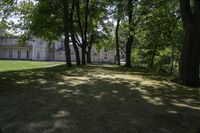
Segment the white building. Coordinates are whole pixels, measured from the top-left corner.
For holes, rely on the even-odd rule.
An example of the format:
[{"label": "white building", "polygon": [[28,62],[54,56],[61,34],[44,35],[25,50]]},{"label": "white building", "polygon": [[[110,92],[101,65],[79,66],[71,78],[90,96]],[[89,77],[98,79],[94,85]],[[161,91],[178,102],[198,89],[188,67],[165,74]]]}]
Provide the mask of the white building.
[{"label": "white building", "polygon": [[[27,41],[25,45],[19,45],[18,41],[18,37],[2,37],[2,31],[0,31],[0,59],[19,60],[27,60],[46,61],[65,61],[64,42],[64,40],[56,41],[52,42],[50,46],[48,42],[47,42],[40,39],[32,39]],[[113,50],[109,50],[103,49],[98,52],[97,51],[95,47],[91,50],[91,57],[92,63],[114,63],[115,61],[115,51]],[[75,62],[76,60],[75,54],[73,46],[74,45],[70,45],[72,62]],[[80,53],[80,57],[81,55],[81,49],[79,49]]]}]

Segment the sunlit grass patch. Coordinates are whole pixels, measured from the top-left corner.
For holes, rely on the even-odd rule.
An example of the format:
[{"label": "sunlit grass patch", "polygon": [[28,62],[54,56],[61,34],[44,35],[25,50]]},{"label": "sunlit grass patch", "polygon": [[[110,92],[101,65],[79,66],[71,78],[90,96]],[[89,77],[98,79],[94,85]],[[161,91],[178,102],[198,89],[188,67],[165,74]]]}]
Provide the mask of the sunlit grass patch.
[{"label": "sunlit grass patch", "polygon": [[39,68],[46,67],[50,67],[63,64],[65,63],[61,62],[47,62],[43,61],[45,62],[31,61],[22,61],[6,60],[0,60],[0,72],[5,71],[21,70],[30,69]]}]

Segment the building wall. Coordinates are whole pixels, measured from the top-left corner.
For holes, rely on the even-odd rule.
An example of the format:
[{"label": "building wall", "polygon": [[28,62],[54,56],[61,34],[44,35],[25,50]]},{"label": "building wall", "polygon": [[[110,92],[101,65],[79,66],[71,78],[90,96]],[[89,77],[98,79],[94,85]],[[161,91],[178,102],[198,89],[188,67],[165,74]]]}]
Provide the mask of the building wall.
[{"label": "building wall", "polygon": [[39,39],[35,39],[31,42],[32,44],[32,52],[33,50],[32,55],[32,60],[38,60],[42,61],[49,60],[48,56],[49,58],[48,50],[48,46],[47,42],[43,41]]},{"label": "building wall", "polygon": [[115,63],[115,51],[114,50],[110,50],[102,49],[98,52],[97,53],[96,48],[92,48],[94,49],[91,51],[91,58],[92,62],[97,63]]},{"label": "building wall", "polygon": [[18,45],[18,37],[8,37],[6,38],[1,36],[0,43],[0,59],[17,59],[28,60],[32,59],[32,46],[28,43],[30,42],[25,43],[27,44],[23,46]]},{"label": "building wall", "polygon": [[0,57],[3,59],[9,59],[9,51],[8,50],[10,49],[5,48],[1,48],[0,51]]},{"label": "building wall", "polygon": [[32,52],[31,48],[23,48],[7,47],[0,47],[0,59],[13,59],[18,60],[16,59],[28,60],[32,59]]},{"label": "building wall", "polygon": [[[26,42],[27,43],[25,46],[21,46],[17,45],[17,39],[15,36],[14,38],[10,38],[0,39],[0,59],[20,59],[27,60],[46,61],[65,61],[64,41],[63,40],[59,41],[54,41],[50,46],[47,42],[40,39],[34,38],[33,39]],[[93,47],[91,51],[91,61],[94,63],[114,63],[115,61],[115,51],[113,50],[109,50],[103,49],[98,52],[97,51],[95,47]],[[76,57],[74,49],[72,44],[70,44],[71,54],[71,58],[72,62],[75,62],[76,61]],[[80,58],[81,60],[81,48],[79,48]]]},{"label": "building wall", "polygon": [[60,61],[65,61],[65,52],[63,51],[58,51],[60,52],[55,52],[55,60]]}]

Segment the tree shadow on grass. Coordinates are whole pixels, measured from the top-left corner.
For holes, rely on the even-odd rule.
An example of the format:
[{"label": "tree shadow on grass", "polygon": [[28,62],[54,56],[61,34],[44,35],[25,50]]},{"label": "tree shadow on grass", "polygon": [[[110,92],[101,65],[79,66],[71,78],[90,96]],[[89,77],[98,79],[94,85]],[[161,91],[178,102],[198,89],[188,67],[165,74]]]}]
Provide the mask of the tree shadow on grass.
[{"label": "tree shadow on grass", "polygon": [[58,132],[83,133],[197,133],[200,126],[200,94],[199,89],[186,88],[172,83],[144,79],[143,75],[139,76],[139,72],[136,76],[131,70],[116,67],[100,66],[77,67],[66,70],[63,65],[51,68],[4,72],[0,72],[0,128],[3,133],[20,133],[24,132],[29,133],[53,133]]}]

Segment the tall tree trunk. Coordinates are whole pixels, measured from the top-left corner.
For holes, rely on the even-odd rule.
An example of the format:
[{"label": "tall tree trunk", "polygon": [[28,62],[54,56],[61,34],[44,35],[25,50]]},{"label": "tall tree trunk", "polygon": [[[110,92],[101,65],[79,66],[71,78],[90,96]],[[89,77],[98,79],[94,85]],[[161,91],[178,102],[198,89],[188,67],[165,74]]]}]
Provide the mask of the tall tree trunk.
[{"label": "tall tree trunk", "polygon": [[89,0],[86,1],[85,12],[85,18],[84,33],[83,45],[82,50],[82,64],[85,65],[86,65],[86,57],[85,59],[86,53],[86,49],[88,44],[87,43],[87,37],[88,23],[88,18],[89,4]]},{"label": "tall tree trunk", "polygon": [[94,41],[94,37],[95,39],[94,35],[95,37],[94,31],[95,33],[94,28],[92,25],[92,31],[90,39],[90,43],[88,45],[87,58],[87,62],[88,64],[92,64],[91,57],[91,52]]},{"label": "tall tree trunk", "polygon": [[125,66],[128,67],[132,67],[131,58],[132,46],[133,40],[133,36],[130,36],[128,39],[127,43],[126,44],[126,62]]},{"label": "tall tree trunk", "polygon": [[150,63],[150,68],[153,68],[154,64],[154,61],[157,50],[158,44],[157,42],[154,47],[153,52]]},{"label": "tall tree trunk", "polygon": [[198,54],[200,49],[199,45],[200,41],[199,36],[200,36],[200,32],[198,31],[197,30],[197,24],[194,24],[193,26],[192,24],[190,28],[185,30],[184,46],[182,48],[181,58],[180,65],[179,82],[184,85],[192,86],[196,86],[199,85],[199,58]]},{"label": "tall tree trunk", "polygon": [[174,72],[174,62],[175,56],[174,58],[175,54],[175,51],[173,46],[172,46],[171,59],[171,63],[170,74],[172,75]]},{"label": "tall tree trunk", "polygon": [[128,0],[128,11],[129,25],[129,36],[128,40],[126,44],[126,62],[125,66],[128,67],[132,67],[131,60],[132,45],[133,43],[133,29],[132,22],[133,8],[133,0]]},{"label": "tall tree trunk", "polygon": [[116,32],[115,30],[116,44],[116,56],[117,64],[120,65],[120,56],[119,43],[119,36],[118,35],[120,22],[120,18],[118,17],[117,21]]},{"label": "tall tree trunk", "polygon": [[73,45],[76,57],[76,63],[78,66],[81,65],[80,56],[79,49],[77,45],[76,40],[74,36],[75,35],[71,35]]},{"label": "tall tree trunk", "polygon": [[80,4],[79,0],[76,0],[76,10],[77,12],[78,24],[81,36],[82,41],[81,48],[81,53],[82,57],[81,55],[82,61],[81,59],[82,65],[86,65],[86,58],[85,60],[86,52],[86,44],[84,44],[88,41],[86,40],[85,42],[85,34],[84,36],[85,30],[82,28],[85,26],[82,25],[80,13]]},{"label": "tall tree trunk", "polygon": [[82,50],[82,65],[86,65],[86,49],[85,44],[84,42],[82,48],[81,46]]},{"label": "tall tree trunk", "polygon": [[72,66],[71,61],[71,56],[69,42],[69,20],[68,16],[69,12],[69,1],[67,0],[63,0],[64,13],[63,17],[64,27],[64,37],[65,35],[64,43],[65,49],[66,61],[66,65],[67,67],[71,67]]},{"label": "tall tree trunk", "polygon": [[199,39],[200,33],[200,24],[199,26],[200,20],[200,1],[195,0],[195,5],[194,12],[192,13],[190,5],[190,0],[180,0],[180,4],[182,17],[184,28],[185,34],[184,39],[184,43],[182,47],[181,58],[179,72],[179,83],[184,85],[191,86],[198,86],[199,84],[199,63],[200,63],[199,59],[200,47],[199,42],[200,44],[200,37]]},{"label": "tall tree trunk", "polygon": [[71,36],[71,38],[73,45],[76,57],[76,64],[79,65],[80,65],[80,58],[79,49],[77,45],[76,39],[74,33],[74,25],[73,21],[74,9],[75,5],[74,4],[74,0],[72,3],[72,7],[70,17],[70,26],[71,30],[70,28]]},{"label": "tall tree trunk", "polygon": [[92,64],[91,57],[91,48],[92,50],[91,44],[89,47],[88,45],[87,58],[87,62],[88,64]]}]

